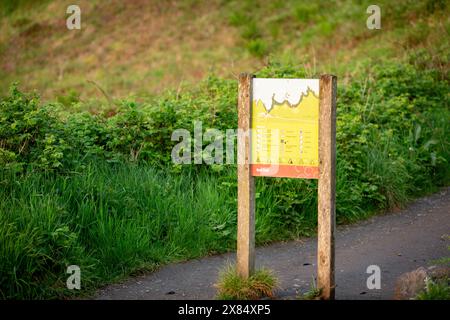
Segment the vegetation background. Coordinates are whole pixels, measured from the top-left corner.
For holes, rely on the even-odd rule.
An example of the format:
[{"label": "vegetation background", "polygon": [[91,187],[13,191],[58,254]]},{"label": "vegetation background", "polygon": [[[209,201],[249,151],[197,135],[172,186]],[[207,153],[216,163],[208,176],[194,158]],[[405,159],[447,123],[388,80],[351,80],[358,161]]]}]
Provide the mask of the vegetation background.
[{"label": "vegetation background", "polygon": [[[338,77],[337,170],[337,223],[348,223],[388,209],[401,207],[415,197],[432,192],[450,183],[449,35],[450,29],[448,1],[378,1],[382,16],[382,30],[368,30],[366,25],[368,1],[296,1],[292,0],[224,1],[142,1],[79,1],[83,29],[68,31],[65,25],[68,1],[1,0],[0,5],[0,248],[0,299],[62,298],[89,294],[100,286],[140,272],[151,271],[163,264],[236,249],[236,165],[172,165],[170,133],[177,128],[193,129],[193,121],[202,121],[204,130],[214,128],[223,130],[236,127],[237,73],[250,71],[261,77],[316,77],[322,73],[335,73]],[[260,244],[312,235],[316,227],[316,180],[257,178],[256,241]],[[82,272],[82,291],[69,291],[65,287],[67,265],[80,265]]]}]

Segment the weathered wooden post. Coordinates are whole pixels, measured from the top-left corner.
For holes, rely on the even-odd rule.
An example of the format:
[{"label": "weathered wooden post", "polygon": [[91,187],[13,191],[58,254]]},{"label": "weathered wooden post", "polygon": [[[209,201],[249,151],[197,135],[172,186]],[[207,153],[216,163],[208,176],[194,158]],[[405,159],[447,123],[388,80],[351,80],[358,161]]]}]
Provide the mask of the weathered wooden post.
[{"label": "weathered wooden post", "polygon": [[238,224],[237,255],[237,272],[242,278],[247,278],[254,272],[255,258],[255,212],[254,179],[251,173],[250,166],[251,148],[250,150],[251,136],[250,128],[251,123],[252,85],[253,75],[244,73],[239,76],[238,113],[238,162],[237,166],[238,184]]},{"label": "weathered wooden post", "polygon": [[335,176],[336,166],[336,102],[337,80],[336,76],[330,75],[324,75],[320,77],[319,112],[319,165],[318,198],[318,271],[317,286],[321,291],[321,299],[334,299],[335,293],[335,245],[334,241],[335,227],[335,190],[336,180]]}]

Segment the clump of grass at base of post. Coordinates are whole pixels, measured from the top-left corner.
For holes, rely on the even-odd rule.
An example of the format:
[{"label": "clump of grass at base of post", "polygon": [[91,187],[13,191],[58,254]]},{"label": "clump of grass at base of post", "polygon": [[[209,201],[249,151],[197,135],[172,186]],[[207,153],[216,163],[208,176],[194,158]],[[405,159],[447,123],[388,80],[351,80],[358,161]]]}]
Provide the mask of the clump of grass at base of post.
[{"label": "clump of grass at base of post", "polygon": [[278,282],[272,271],[267,269],[261,269],[254,272],[254,274],[247,279],[245,279],[238,275],[234,266],[229,266],[219,274],[219,280],[216,286],[218,289],[218,294],[216,298],[219,300],[253,300],[266,297],[270,298],[274,298],[274,292],[278,286]]}]

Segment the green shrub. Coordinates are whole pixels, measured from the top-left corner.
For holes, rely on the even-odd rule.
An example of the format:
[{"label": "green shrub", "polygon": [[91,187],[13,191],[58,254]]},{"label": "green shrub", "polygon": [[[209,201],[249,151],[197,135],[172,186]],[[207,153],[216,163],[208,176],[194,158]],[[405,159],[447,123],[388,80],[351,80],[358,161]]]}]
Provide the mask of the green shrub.
[{"label": "green shrub", "polygon": [[247,46],[249,52],[253,55],[258,57],[262,57],[266,55],[268,51],[267,45],[265,41],[261,39],[255,39],[248,41]]},{"label": "green shrub", "polygon": [[443,279],[439,281],[434,281],[428,280],[427,282],[426,289],[422,292],[418,294],[417,299],[418,300],[450,300],[450,290],[449,279]]}]

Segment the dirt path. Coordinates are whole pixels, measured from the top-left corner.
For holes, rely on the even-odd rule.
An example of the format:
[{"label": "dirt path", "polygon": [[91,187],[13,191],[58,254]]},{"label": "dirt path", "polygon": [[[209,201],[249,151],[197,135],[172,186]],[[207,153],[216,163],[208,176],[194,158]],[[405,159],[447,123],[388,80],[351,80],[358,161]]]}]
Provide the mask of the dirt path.
[{"label": "dirt path", "polygon": [[[338,226],[336,236],[336,299],[392,299],[395,280],[401,274],[422,266],[428,266],[432,260],[450,255],[446,247],[450,245],[448,238],[450,234],[450,187],[434,195],[416,201],[402,211],[376,216],[363,222],[348,226]],[[214,299],[216,291],[213,285],[217,279],[218,271],[228,263],[234,262],[235,254],[230,253],[166,266],[153,274],[131,279],[123,283],[110,286],[99,291],[95,299]],[[306,238],[298,241],[279,243],[257,249],[257,266],[265,266],[274,270],[281,283],[281,288],[278,292],[278,297],[294,297],[298,291],[303,293],[309,289],[312,278],[316,271],[316,238]],[[378,290],[368,290],[366,286],[367,275],[366,268],[370,265],[378,265],[381,269],[381,280],[382,288]]]}]

